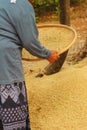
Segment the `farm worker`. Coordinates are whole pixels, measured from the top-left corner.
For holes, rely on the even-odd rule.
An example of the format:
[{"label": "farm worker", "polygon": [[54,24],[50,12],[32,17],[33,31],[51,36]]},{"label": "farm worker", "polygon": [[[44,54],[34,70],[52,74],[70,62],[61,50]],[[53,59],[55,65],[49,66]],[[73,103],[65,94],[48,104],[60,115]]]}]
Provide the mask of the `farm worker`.
[{"label": "farm worker", "polygon": [[0,130],[30,130],[30,123],[28,109],[28,105],[26,92],[26,88],[23,70],[22,65],[21,56],[22,48],[24,48],[30,52],[33,55],[38,57],[47,59],[50,62],[54,62],[58,57],[58,52],[54,50],[54,51],[49,50],[43,46],[41,44],[39,40],[38,39],[38,31],[35,22],[35,16],[33,8],[31,4],[28,0],[0,0]]}]

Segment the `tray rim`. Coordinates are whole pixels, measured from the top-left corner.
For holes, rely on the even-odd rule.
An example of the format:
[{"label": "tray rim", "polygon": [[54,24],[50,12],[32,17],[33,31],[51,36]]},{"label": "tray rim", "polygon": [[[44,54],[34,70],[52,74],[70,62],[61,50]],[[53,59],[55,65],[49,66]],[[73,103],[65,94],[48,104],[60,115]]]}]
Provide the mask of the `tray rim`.
[{"label": "tray rim", "polygon": [[[74,36],[74,37],[71,43],[66,47],[59,52],[59,55],[63,53],[68,50],[69,50],[69,49],[75,42],[77,38],[77,34],[75,29],[71,26],[60,24],[37,24],[37,27],[38,29],[44,27],[42,28],[47,27],[58,27],[65,28],[73,32]],[[38,58],[26,58],[22,57],[22,60],[29,61],[35,61],[46,60],[41,58],[36,57]]]}]

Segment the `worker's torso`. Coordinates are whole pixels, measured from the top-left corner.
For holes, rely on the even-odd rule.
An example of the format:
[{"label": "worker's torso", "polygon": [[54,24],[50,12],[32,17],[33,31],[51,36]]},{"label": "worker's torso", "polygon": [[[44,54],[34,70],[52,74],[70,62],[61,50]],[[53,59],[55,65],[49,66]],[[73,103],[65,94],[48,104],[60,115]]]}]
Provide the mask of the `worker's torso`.
[{"label": "worker's torso", "polygon": [[22,68],[21,57],[21,52],[22,48],[20,39],[17,35],[17,33],[14,27],[14,20],[12,16],[12,11],[11,9],[12,3],[10,3],[10,0],[0,0],[0,84],[13,82],[17,80],[24,80]]}]

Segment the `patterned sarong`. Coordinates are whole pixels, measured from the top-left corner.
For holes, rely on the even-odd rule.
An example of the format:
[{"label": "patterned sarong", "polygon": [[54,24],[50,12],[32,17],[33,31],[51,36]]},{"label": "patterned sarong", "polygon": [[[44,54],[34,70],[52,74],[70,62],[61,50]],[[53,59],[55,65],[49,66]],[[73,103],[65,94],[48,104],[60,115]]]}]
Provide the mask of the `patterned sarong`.
[{"label": "patterned sarong", "polygon": [[18,82],[20,83],[6,84],[4,85],[0,84],[0,130],[30,130],[29,114],[28,113],[28,104],[26,91],[25,82]]}]

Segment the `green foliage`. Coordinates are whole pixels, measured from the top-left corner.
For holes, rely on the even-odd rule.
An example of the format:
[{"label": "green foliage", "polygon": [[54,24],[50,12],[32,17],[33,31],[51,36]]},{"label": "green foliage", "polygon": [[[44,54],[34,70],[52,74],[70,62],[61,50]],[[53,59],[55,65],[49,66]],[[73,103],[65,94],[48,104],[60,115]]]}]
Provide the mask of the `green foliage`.
[{"label": "green foliage", "polygon": [[48,12],[52,12],[50,11],[54,12],[52,11],[58,11],[58,8],[59,0],[34,0],[33,3],[34,9],[35,7],[36,16],[38,16],[44,14]]},{"label": "green foliage", "polygon": [[[59,3],[59,0],[33,0],[33,5],[34,7],[43,6],[43,5],[47,6],[50,5],[48,6],[52,5],[56,5],[56,7]],[[73,4],[84,2],[86,0],[70,0],[70,3]]]},{"label": "green foliage", "polygon": [[60,1],[58,0],[34,0],[33,3],[34,7],[35,6],[48,5],[53,4],[53,5],[58,3]]},{"label": "green foliage", "polygon": [[[60,12],[59,5],[59,1],[61,0],[33,0],[33,6],[35,10],[36,16],[37,20],[38,18],[38,16],[46,14],[49,12],[54,12],[55,10],[55,12],[58,16]],[[82,2],[86,1],[84,0],[70,0],[70,5],[74,5],[73,6],[81,3]]]}]

